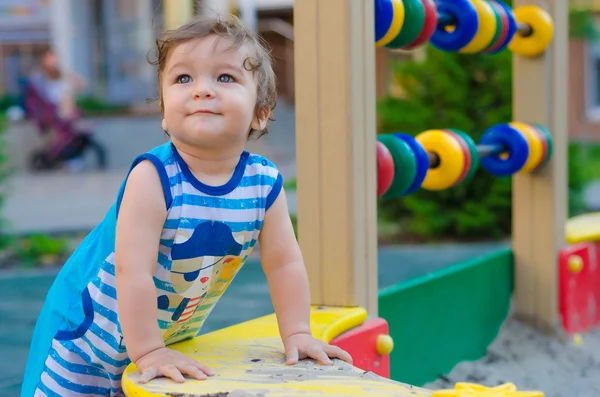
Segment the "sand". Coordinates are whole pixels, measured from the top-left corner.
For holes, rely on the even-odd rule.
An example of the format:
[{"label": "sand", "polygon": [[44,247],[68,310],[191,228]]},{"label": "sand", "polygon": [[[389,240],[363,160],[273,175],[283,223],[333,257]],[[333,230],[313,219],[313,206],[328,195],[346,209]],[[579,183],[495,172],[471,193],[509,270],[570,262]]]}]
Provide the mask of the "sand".
[{"label": "sand", "polygon": [[539,390],[544,392],[546,397],[600,397],[600,326],[579,338],[569,335],[546,335],[527,325],[510,317],[505,321],[495,341],[489,346],[487,356],[477,361],[460,363],[448,374],[436,381],[423,386],[433,390],[452,388],[456,382],[470,382],[493,386],[512,381],[521,390]]}]

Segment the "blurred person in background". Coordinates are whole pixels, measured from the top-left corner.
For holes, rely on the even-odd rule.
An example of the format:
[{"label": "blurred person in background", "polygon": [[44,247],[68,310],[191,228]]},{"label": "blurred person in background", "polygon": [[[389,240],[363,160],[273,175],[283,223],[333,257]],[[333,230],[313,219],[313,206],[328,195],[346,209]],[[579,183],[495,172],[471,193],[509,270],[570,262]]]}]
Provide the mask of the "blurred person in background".
[{"label": "blurred person in background", "polygon": [[52,49],[49,49],[41,55],[39,70],[35,71],[31,78],[33,82],[50,103],[56,107],[57,112],[60,117],[69,120],[77,119],[80,115],[77,110],[76,101],[77,96],[86,88],[86,82],[82,77],[72,72],[61,70],[59,66],[56,54]]},{"label": "blurred person in background", "polygon": [[56,54],[52,49],[48,49],[41,56],[38,67],[29,75],[25,97],[26,112],[30,118],[36,121],[41,134],[46,138],[46,148],[35,154],[32,162],[34,169],[43,169],[54,168],[64,162],[70,171],[80,171],[84,166],[83,154],[86,148],[91,148],[97,152],[99,167],[104,169],[105,163],[104,149],[91,136],[91,127],[83,121],[81,112],[77,105],[77,97],[82,93],[86,86],[86,82],[81,76],[69,71],[61,70]]}]

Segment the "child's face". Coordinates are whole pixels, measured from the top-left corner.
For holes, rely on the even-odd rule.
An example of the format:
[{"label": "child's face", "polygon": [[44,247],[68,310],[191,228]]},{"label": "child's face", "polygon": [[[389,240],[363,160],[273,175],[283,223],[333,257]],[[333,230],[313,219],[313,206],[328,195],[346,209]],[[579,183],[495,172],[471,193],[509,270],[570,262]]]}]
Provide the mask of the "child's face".
[{"label": "child's face", "polygon": [[234,49],[229,49],[230,41],[212,35],[177,45],[171,52],[162,75],[162,94],[164,109],[163,127],[168,131],[174,140],[193,146],[205,148],[220,149],[231,147],[232,143],[246,142],[250,127],[259,130],[265,125],[255,117],[255,106],[257,98],[257,84],[252,72],[245,69],[243,65],[246,58],[253,55],[247,45]]}]

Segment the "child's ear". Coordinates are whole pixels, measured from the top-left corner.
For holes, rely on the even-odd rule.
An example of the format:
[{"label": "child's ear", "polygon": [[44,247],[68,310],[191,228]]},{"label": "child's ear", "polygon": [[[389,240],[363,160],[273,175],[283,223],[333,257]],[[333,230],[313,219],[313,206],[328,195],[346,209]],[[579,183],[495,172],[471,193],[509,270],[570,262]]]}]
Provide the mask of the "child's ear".
[{"label": "child's ear", "polygon": [[167,131],[167,126],[166,119],[163,118],[162,121],[162,129],[165,131]]},{"label": "child's ear", "polygon": [[272,111],[268,108],[264,108],[256,113],[252,121],[251,126],[252,130],[260,131],[265,129],[269,118]]}]

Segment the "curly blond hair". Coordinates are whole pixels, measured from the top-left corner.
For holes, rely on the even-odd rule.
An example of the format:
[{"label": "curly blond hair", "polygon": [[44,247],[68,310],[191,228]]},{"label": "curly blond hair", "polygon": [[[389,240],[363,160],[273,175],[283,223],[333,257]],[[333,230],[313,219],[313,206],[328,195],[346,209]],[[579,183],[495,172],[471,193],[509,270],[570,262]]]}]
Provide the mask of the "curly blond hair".
[{"label": "curly blond hair", "polygon": [[[213,16],[197,15],[187,23],[175,29],[163,32],[156,40],[155,53],[155,59],[151,59],[149,53],[147,59],[150,64],[156,67],[159,87],[159,105],[164,113],[164,106],[162,98],[162,75],[171,52],[178,45],[188,41],[213,35],[229,40],[233,49],[237,49],[246,44],[250,45],[254,51],[254,56],[245,59],[243,66],[246,70],[253,72],[257,80],[257,102],[255,106],[255,115],[262,119],[274,109],[276,105],[277,94],[276,79],[272,64],[272,58],[263,41],[249,30],[238,17],[233,15],[223,16]],[[250,129],[249,136],[258,138],[269,132],[267,127],[260,131]],[[271,116],[268,121],[274,121]]]}]

